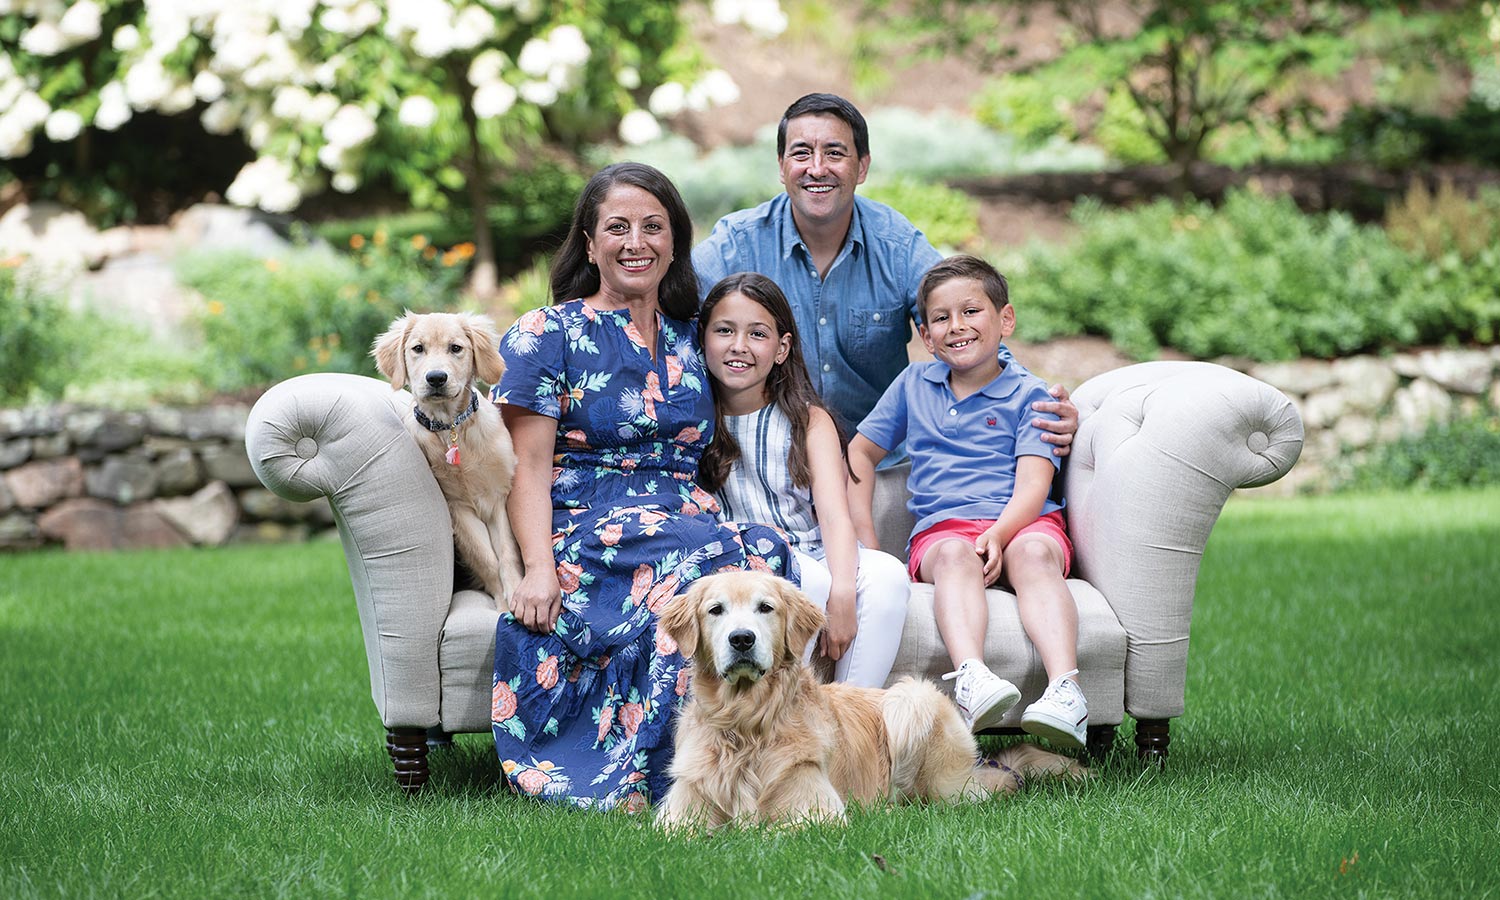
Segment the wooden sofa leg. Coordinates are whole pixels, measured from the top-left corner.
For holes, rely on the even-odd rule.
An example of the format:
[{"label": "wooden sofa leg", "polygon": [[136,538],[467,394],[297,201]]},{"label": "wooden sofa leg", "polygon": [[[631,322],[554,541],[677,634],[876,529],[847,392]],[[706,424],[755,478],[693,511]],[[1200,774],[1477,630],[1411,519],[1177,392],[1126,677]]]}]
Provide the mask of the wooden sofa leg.
[{"label": "wooden sofa leg", "polygon": [[414,794],[426,784],[429,776],[427,730],[422,728],[392,728],[387,730],[387,750],[393,761],[395,777],[398,785],[408,794]]},{"label": "wooden sofa leg", "polygon": [[1135,739],[1137,747],[1137,755],[1141,762],[1152,765],[1161,770],[1165,770],[1170,740],[1170,719],[1138,719],[1136,725]]},{"label": "wooden sofa leg", "polygon": [[1116,740],[1116,732],[1117,726],[1112,725],[1089,726],[1087,733],[1086,754],[1088,761],[1092,764],[1103,764],[1112,751]]}]

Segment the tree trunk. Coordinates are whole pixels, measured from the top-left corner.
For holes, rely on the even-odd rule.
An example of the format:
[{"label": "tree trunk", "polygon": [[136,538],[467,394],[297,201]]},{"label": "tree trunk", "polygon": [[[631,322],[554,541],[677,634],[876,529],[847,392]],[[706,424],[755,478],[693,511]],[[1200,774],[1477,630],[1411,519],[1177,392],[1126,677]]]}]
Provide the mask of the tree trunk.
[{"label": "tree trunk", "polygon": [[470,209],[473,221],[475,250],[468,288],[475,297],[482,301],[488,301],[496,295],[498,288],[498,272],[491,229],[487,214],[488,202],[489,173],[478,131],[477,116],[473,108],[473,89],[467,80],[466,74],[461,69],[452,72],[452,81],[457,85],[469,146],[470,173],[467,182]]}]

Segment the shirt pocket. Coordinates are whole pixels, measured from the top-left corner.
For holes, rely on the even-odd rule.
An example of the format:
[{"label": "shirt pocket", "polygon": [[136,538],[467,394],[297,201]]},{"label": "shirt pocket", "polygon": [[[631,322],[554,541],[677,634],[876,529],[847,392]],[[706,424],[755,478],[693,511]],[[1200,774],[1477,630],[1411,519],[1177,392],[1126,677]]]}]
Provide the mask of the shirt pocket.
[{"label": "shirt pocket", "polygon": [[909,339],[909,334],[904,305],[893,305],[886,307],[868,307],[849,310],[847,319],[850,349],[856,358],[847,360],[856,368],[873,363],[888,363],[892,357],[898,357],[901,365],[896,368],[904,367],[906,360],[906,345]]}]

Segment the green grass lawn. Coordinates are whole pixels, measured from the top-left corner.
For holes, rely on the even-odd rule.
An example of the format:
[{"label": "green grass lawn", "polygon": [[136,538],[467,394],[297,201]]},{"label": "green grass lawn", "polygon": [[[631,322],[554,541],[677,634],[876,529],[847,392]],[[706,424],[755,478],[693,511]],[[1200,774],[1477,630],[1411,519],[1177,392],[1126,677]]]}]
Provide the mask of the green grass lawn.
[{"label": "green grass lawn", "polygon": [[1500,489],[1458,494],[1406,494],[1231,502],[1214,533],[1200,580],[1188,674],[1187,714],[1174,722],[1168,771],[1141,773],[1127,751],[1087,785],[1045,785],[1019,797],[966,808],[896,808],[856,812],[848,828],[731,832],[691,842],[662,839],[642,818],[541,807],[503,793],[487,736],[461,736],[453,750],[436,755],[429,793],[413,800],[396,791],[373,704],[348,578],[337,545],[122,554],[40,554],[0,557],[0,854],[0,896],[587,896],[718,897],[1379,896],[1485,897],[1500,893],[1500,726],[1495,687],[1500,671]]}]

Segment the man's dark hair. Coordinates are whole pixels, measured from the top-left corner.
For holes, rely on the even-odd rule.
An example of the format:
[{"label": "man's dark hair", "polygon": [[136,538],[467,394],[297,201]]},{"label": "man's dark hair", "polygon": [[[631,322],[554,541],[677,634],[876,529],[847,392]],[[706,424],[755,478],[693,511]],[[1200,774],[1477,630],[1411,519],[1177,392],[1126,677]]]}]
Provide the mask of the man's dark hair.
[{"label": "man's dark hair", "polygon": [[863,116],[851,102],[834,94],[824,93],[812,93],[801,97],[788,107],[778,125],[777,146],[778,159],[785,155],[787,126],[792,119],[810,115],[828,115],[838,118],[850,126],[853,134],[856,157],[861,159],[869,156],[868,126]]}]

